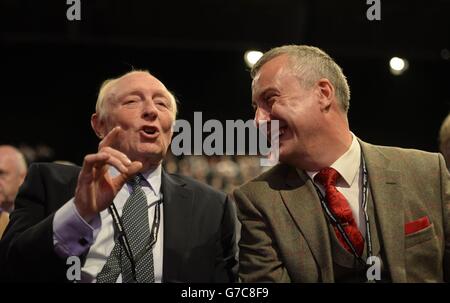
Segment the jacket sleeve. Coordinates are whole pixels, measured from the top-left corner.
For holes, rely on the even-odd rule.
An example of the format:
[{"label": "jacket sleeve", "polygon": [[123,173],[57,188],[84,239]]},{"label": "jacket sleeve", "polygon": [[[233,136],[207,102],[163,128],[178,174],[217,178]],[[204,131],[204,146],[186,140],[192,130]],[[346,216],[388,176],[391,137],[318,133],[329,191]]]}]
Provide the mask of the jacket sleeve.
[{"label": "jacket sleeve", "polygon": [[280,258],[273,240],[274,238],[269,226],[261,213],[247,196],[247,195],[237,188],[234,192],[237,208],[238,218],[241,224],[241,237],[239,243],[239,277],[242,282],[289,282],[291,281],[286,268]]},{"label": "jacket sleeve", "polygon": [[237,227],[236,212],[234,204],[227,196],[224,205],[224,211],[221,224],[221,231],[220,240],[217,244],[216,255],[216,262],[214,278],[214,282],[228,283],[231,282],[237,282],[237,268],[238,264],[237,259],[237,246],[236,235]]}]

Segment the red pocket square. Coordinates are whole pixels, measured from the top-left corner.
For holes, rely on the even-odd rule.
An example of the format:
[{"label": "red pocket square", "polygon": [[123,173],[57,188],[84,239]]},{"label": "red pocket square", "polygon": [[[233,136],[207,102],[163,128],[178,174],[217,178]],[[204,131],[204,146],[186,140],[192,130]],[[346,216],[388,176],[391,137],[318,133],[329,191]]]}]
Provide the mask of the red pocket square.
[{"label": "red pocket square", "polygon": [[430,226],[430,222],[428,216],[424,216],[424,217],[418,219],[414,221],[409,222],[405,224],[405,235],[410,235],[408,234],[414,233],[426,228],[426,227]]}]

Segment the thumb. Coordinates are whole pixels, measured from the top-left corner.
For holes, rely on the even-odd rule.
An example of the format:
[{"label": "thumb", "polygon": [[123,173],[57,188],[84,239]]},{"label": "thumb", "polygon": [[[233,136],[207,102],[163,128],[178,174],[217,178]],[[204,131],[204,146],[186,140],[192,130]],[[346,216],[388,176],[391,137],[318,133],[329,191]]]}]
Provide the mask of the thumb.
[{"label": "thumb", "polygon": [[127,178],[128,178],[136,174],[142,169],[143,165],[140,161],[133,161],[128,168]]}]

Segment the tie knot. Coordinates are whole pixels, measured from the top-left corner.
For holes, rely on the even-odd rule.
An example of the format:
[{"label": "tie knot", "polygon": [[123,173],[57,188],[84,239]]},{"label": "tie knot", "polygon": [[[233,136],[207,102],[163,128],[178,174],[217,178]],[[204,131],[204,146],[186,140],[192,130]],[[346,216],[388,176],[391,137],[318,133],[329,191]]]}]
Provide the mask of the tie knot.
[{"label": "tie knot", "polygon": [[339,176],[339,174],[335,169],[330,167],[326,167],[319,171],[319,172],[314,178],[315,181],[318,182],[326,188],[329,186],[335,186],[337,180]]},{"label": "tie knot", "polygon": [[130,184],[133,189],[133,191],[136,187],[140,186],[140,182],[142,178],[140,174],[138,174],[134,176],[129,179],[128,179],[127,183]]}]

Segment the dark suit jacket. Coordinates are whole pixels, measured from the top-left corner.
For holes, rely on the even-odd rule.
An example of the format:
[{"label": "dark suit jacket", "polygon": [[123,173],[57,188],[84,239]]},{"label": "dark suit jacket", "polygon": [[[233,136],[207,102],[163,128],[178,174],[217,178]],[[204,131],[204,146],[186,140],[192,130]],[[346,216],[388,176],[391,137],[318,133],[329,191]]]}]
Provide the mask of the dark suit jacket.
[{"label": "dark suit jacket", "polygon": [[[378,233],[386,254],[387,266],[393,282],[438,282],[450,279],[450,178],[442,155],[413,150],[370,145],[360,141],[361,147],[368,168],[370,190],[372,194],[374,207],[379,223]],[[238,210],[238,217],[242,224],[240,245],[240,260],[239,275],[243,282],[265,281],[282,282],[334,282],[333,264],[328,224],[312,182],[305,173],[298,174],[295,168],[280,163],[272,169],[241,187],[234,192]],[[408,226],[422,217],[429,217],[430,225],[414,232],[406,232]]]},{"label": "dark suit jacket", "polygon": [[[162,171],[162,190],[164,197],[164,236],[163,259],[163,282],[229,282],[235,280],[236,258],[235,231],[235,213],[234,204],[230,202],[226,195],[189,178],[176,175],[170,175]],[[11,215],[11,219],[3,238],[0,242],[0,280],[15,281],[67,281],[66,272],[69,265],[55,254],[53,246],[53,218],[56,211],[74,195],[80,167],[41,163],[32,165],[16,199],[16,209]]]}]

